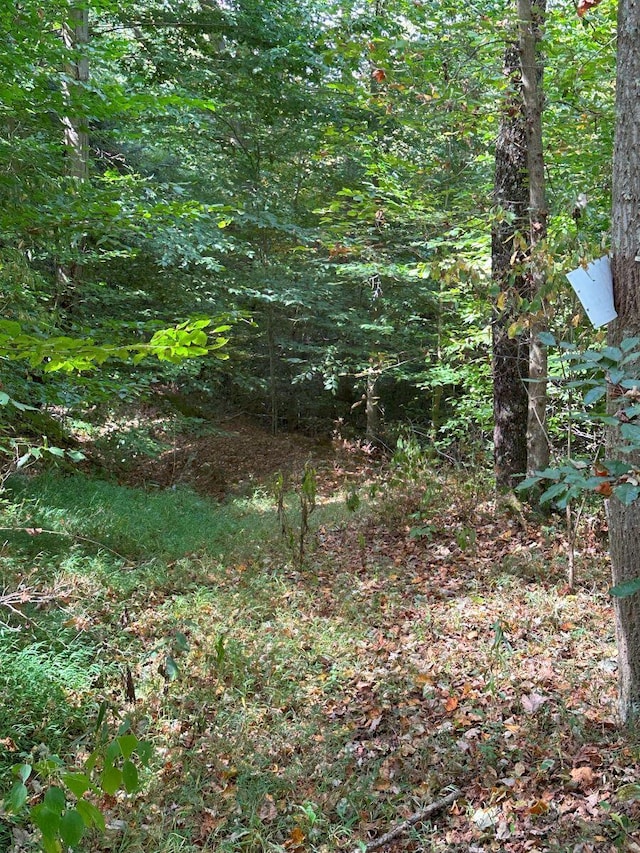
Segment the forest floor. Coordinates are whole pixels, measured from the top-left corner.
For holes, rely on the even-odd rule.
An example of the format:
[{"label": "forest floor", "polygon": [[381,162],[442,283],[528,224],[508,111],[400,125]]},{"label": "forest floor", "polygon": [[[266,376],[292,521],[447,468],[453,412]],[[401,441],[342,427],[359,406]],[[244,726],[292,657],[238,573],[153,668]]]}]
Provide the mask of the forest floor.
[{"label": "forest floor", "polygon": [[[156,853],[204,850],[231,853],[243,851],[470,851],[640,851],[639,740],[617,728],[615,647],[602,517],[584,513],[577,540],[575,588],[567,587],[566,518],[496,510],[486,473],[436,470],[410,452],[382,461],[354,444],[269,435],[247,422],[231,420],[199,435],[158,430],[152,436],[161,446],[154,459],[129,451],[120,458],[100,450],[101,464],[118,482],[87,498],[87,477],[51,478],[24,487],[21,523],[30,525],[30,542],[8,538],[4,558],[28,560],[33,583],[44,581],[55,563],[57,584],[64,584],[64,629],[106,660],[93,699],[108,698],[114,721],[125,717],[156,746],[155,762],[145,790],[134,797],[106,797],[99,805],[108,815],[106,835],[90,839],[82,849]],[[317,505],[301,538],[300,506],[310,502],[299,484],[306,463],[316,471]],[[45,541],[55,515],[73,541],[64,553]],[[132,502],[150,490],[161,504],[148,519]],[[290,492],[278,516],[274,494],[279,473],[289,476]],[[455,796],[431,816],[417,819],[424,808],[455,790]],[[29,836],[15,829],[13,850],[28,850]],[[79,705],[88,698],[65,687],[67,701]],[[175,508],[192,493],[215,497]],[[376,841],[408,820],[402,831],[379,847]],[[88,524],[98,504],[101,528]],[[129,705],[122,679],[127,668],[129,683]],[[18,749],[7,732],[0,744]],[[86,544],[109,543],[97,553]]]}]

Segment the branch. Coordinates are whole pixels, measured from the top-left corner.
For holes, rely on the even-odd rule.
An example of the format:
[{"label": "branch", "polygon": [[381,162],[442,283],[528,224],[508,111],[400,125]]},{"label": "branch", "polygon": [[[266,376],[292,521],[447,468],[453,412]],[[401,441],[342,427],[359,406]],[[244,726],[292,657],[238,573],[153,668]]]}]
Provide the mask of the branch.
[{"label": "branch", "polygon": [[23,587],[15,591],[0,593],[0,606],[5,608],[15,615],[25,620],[28,624],[32,624],[32,620],[19,609],[19,605],[28,603],[38,605],[51,601],[69,594],[71,588],[67,587],[55,587],[49,591],[36,591]]},{"label": "branch", "polygon": [[412,815],[407,819],[393,828],[382,836],[368,843],[359,851],[354,851],[354,853],[367,853],[382,848],[390,842],[403,834],[414,825],[423,821],[436,812],[441,810],[447,806],[452,804],[461,794],[460,789],[455,789],[446,796],[434,802]]}]

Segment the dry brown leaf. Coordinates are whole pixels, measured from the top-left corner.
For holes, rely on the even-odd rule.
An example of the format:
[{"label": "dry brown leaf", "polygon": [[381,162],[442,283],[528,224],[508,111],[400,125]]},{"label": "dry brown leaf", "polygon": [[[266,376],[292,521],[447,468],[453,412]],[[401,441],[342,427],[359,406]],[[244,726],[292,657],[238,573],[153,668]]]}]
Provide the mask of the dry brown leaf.
[{"label": "dry brown leaf", "polygon": [[531,715],[536,713],[548,700],[549,698],[535,692],[528,694],[523,694],[521,697],[522,706],[525,713]]},{"label": "dry brown leaf", "polygon": [[259,811],[259,817],[262,822],[271,822],[277,818],[277,809],[272,796],[267,794],[264,799]]},{"label": "dry brown leaf", "polygon": [[546,813],[549,808],[549,804],[544,800],[538,800],[528,809],[528,813],[534,815],[541,815]]},{"label": "dry brown leaf", "polygon": [[292,830],[288,839],[284,843],[284,847],[289,850],[296,850],[304,845],[305,835],[303,831],[299,826],[295,826]]},{"label": "dry brown leaf", "polygon": [[575,784],[584,789],[591,787],[594,781],[594,774],[591,768],[587,766],[583,766],[581,767],[573,768],[570,775]]},{"label": "dry brown leaf", "polygon": [[602,0],[579,0],[576,10],[579,17],[583,17],[589,10],[596,7]]}]

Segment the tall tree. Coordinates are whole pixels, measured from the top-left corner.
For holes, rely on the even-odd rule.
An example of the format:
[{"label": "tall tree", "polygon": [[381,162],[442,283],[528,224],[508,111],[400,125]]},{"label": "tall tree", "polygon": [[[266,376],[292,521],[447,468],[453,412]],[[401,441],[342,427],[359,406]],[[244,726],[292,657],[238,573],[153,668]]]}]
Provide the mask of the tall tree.
[{"label": "tall tree", "polygon": [[[520,46],[523,93],[525,107],[527,136],[527,167],[529,188],[530,246],[531,261],[530,274],[532,293],[538,300],[542,299],[545,280],[544,264],[539,249],[545,240],[547,231],[547,218],[542,127],[543,99],[542,79],[543,75],[543,59],[541,49],[542,32],[546,11],[546,0],[518,0],[518,13],[520,28]],[[547,351],[538,336],[543,329],[537,316],[542,310],[541,304],[539,311],[533,314],[530,327],[529,358],[529,402],[527,466],[529,473],[546,468],[549,461],[549,445],[546,428],[547,382]]]},{"label": "tall tree", "polygon": [[[67,52],[67,59],[61,77],[61,89],[66,112],[61,118],[66,156],[66,173],[73,182],[83,183],[89,178],[89,135],[86,118],[79,114],[78,106],[82,101],[82,93],[77,90],[87,86],[89,79],[89,62],[87,53],[89,41],[89,11],[87,6],[73,5],[69,10],[67,19],[62,23],[62,40]],[[58,286],[58,307],[65,309],[70,307],[73,292],[81,275],[81,264],[77,261],[57,264],[56,275]],[[74,253],[79,255],[83,249],[81,240]]]},{"label": "tall tree", "polygon": [[527,137],[523,98],[520,56],[517,45],[511,42],[506,47],[504,72],[506,83],[501,112],[501,121],[495,153],[494,199],[497,209],[492,231],[492,276],[494,288],[499,292],[495,301],[492,325],[492,348],[494,437],[494,472],[498,489],[513,489],[527,468],[527,440],[529,348],[527,334],[514,329],[522,310],[522,300],[530,295],[529,283],[524,271],[523,235],[528,231],[529,191],[527,181]]},{"label": "tall tree", "polygon": [[[609,341],[614,346],[624,337],[640,335],[640,147],[640,100],[638,96],[638,81],[640,77],[640,2],[636,0],[620,0],[618,19],[616,109],[616,128],[613,171],[612,258],[614,295],[618,318],[610,328]],[[626,724],[635,723],[640,715],[640,592],[630,596],[615,599],[615,613],[619,666],[619,705],[621,720]],[[611,497],[609,513],[609,528],[613,579],[615,586],[640,576],[640,505],[637,501],[626,507],[615,497]],[[618,435],[612,432],[613,453],[620,452]]]}]

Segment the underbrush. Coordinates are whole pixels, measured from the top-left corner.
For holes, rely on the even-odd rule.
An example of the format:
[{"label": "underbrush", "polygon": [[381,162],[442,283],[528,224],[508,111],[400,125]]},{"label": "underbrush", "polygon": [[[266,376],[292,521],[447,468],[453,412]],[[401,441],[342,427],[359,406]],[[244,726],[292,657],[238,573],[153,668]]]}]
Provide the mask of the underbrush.
[{"label": "underbrush", "polygon": [[[103,702],[114,730],[127,718],[133,732],[154,742],[155,755],[142,792],[94,799],[106,816],[107,832],[88,834],[79,850],[139,853],[291,851],[317,853],[354,849],[415,813],[452,785],[462,790],[454,809],[408,828],[397,848],[456,851],[475,848],[568,850],[587,838],[594,851],[622,845],[637,824],[633,806],[616,799],[616,789],[634,780],[638,750],[615,732],[615,655],[605,561],[594,540],[584,541],[584,576],[572,595],[564,595],[562,530],[495,513],[484,475],[461,477],[398,456],[380,483],[351,484],[343,496],[318,494],[302,561],[282,536],[277,500],[266,491],[216,504],[182,489],[148,492],[74,476],[47,475],[13,483],[0,562],[4,588],[40,589],[41,602],[2,612],[0,687],[7,696],[0,718],[1,782],[7,790],[7,767],[48,750],[78,768],[86,755],[88,733]],[[300,525],[301,487],[282,500],[289,532]],[[32,838],[17,832],[14,850],[34,850]],[[17,823],[4,821],[5,840]]]}]

